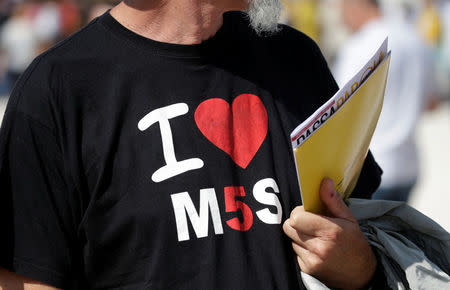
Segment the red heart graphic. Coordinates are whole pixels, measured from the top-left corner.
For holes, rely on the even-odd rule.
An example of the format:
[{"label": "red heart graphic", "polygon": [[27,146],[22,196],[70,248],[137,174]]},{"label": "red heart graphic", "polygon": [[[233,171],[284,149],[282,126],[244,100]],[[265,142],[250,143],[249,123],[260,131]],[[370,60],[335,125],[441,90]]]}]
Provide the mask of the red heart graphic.
[{"label": "red heart graphic", "polygon": [[195,113],[195,121],[202,134],[211,142],[216,146],[228,154],[236,164],[245,169],[258,151],[264,140],[267,134],[268,126],[268,119],[267,112],[262,102],[256,95],[248,94],[241,94],[233,102],[231,110],[229,104],[225,100],[217,98],[210,99],[203,102],[199,105]]}]

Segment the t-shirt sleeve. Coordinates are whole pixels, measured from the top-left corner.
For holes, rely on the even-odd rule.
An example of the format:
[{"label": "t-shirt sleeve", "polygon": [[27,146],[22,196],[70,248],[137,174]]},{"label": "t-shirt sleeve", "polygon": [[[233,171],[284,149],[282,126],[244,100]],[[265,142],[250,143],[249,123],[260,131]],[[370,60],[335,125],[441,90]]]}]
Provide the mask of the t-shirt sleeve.
[{"label": "t-shirt sleeve", "polygon": [[357,184],[351,196],[353,198],[370,199],[375,191],[377,190],[381,183],[382,170],[376,162],[371,152],[369,151],[364,164]]},{"label": "t-shirt sleeve", "polygon": [[61,145],[56,128],[53,124],[51,110],[47,101],[51,93],[41,76],[31,75],[28,71],[20,80],[11,97],[4,117],[0,134],[0,228],[2,232],[0,242],[0,266],[16,273],[59,288],[68,288],[70,281],[79,270],[77,258],[81,256],[77,248],[77,199],[73,188],[68,181]]},{"label": "t-shirt sleeve", "polygon": [[[381,182],[382,170],[376,162],[371,152],[369,151],[364,164],[357,184],[351,196],[354,198],[370,199],[373,194],[378,188]],[[314,42],[313,49],[318,61],[317,70],[318,68],[317,74],[319,77],[319,83],[322,84],[320,96],[321,96],[320,102],[316,105],[319,107],[335,94],[339,88],[331,72],[325,59],[320,51],[319,47]]]}]

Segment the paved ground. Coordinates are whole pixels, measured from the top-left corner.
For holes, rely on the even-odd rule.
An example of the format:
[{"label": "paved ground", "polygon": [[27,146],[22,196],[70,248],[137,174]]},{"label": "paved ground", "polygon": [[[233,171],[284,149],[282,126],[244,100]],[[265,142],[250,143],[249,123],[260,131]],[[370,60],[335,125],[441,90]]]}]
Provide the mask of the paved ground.
[{"label": "paved ground", "polygon": [[[422,164],[422,175],[418,184],[410,200],[410,204],[442,225],[448,231],[450,231],[450,105],[446,104],[434,112],[428,113],[422,118],[418,131],[418,142],[420,153],[420,157]],[[3,115],[6,103],[6,98],[0,97],[0,120]]]},{"label": "paved ground", "polygon": [[432,113],[428,113],[422,118],[418,132],[417,137],[420,153],[420,157],[422,168],[422,175],[418,184],[410,200],[410,204],[442,225],[448,231],[450,231],[450,105],[448,103]]}]

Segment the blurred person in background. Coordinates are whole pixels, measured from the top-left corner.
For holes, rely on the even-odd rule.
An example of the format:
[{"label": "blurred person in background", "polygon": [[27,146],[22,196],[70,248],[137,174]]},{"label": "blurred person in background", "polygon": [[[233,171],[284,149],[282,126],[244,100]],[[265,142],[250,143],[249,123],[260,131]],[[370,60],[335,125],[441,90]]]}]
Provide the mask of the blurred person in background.
[{"label": "blurred person in background", "polygon": [[3,78],[0,71],[0,95],[8,95],[13,85],[20,75],[36,56],[48,49],[56,43],[72,34],[81,27],[81,18],[79,9],[77,4],[69,0],[59,0],[57,1],[8,1],[9,5],[3,4],[6,7],[11,7],[12,12],[10,17],[3,26],[1,30],[1,62],[0,67],[7,66],[6,73]]},{"label": "blurred person in background", "polygon": [[18,3],[13,8],[11,17],[5,22],[0,31],[0,44],[1,48],[5,53],[7,61],[7,70],[3,85],[5,90],[2,94],[8,94],[10,90],[19,77],[35,57],[38,49],[38,40],[34,31],[33,25],[28,13],[29,4],[25,3]]},{"label": "blurred person in background", "polygon": [[77,3],[71,0],[59,0],[60,26],[60,39],[64,39],[69,36],[76,32],[81,26],[82,19],[81,16],[81,12],[79,7]]},{"label": "blurred person in background", "polygon": [[[437,81],[440,95],[435,97],[437,102],[447,99],[448,100],[450,96],[450,0],[442,0],[432,3],[426,2],[425,11],[419,21],[419,27],[422,35],[430,45],[434,53],[434,59],[437,72]],[[425,22],[428,18],[429,23]]]},{"label": "blurred person in background", "polygon": [[91,21],[105,13],[108,10],[114,7],[113,6],[113,5],[106,3],[94,3],[88,10],[88,20]]},{"label": "blurred person in background", "polygon": [[33,23],[34,31],[39,41],[39,53],[43,52],[51,47],[56,43],[66,38],[78,30],[81,26],[81,13],[77,4],[70,0],[59,0],[57,1],[45,1],[41,3],[34,3],[35,9],[33,16]]},{"label": "blurred person in background", "polygon": [[435,4],[433,0],[422,0],[425,2],[422,10],[420,13],[417,24],[420,32],[422,36],[430,45],[435,47],[440,42],[441,34],[441,28],[442,30],[440,16],[436,8]]},{"label": "blurred person in background", "polygon": [[439,84],[441,91],[441,95],[443,99],[450,100],[450,0],[443,0],[436,3],[437,8],[436,8],[440,16],[441,30],[440,40],[437,46],[437,56],[436,60],[438,72],[438,78]]},{"label": "blurred person in background", "polygon": [[38,40],[39,45],[37,53],[38,54],[43,52],[52,46],[60,39],[61,31],[61,24],[62,20],[58,3],[54,1],[45,1],[41,3],[35,3],[34,5],[32,21],[33,27],[33,31],[36,36]]},{"label": "blurred person in background", "polygon": [[317,0],[285,0],[286,9],[288,16],[288,23],[297,29],[298,29],[310,37],[318,43],[320,38],[319,13],[318,14],[319,4]]},{"label": "blurred person in background", "polygon": [[0,0],[0,27],[8,18],[10,14],[10,10],[13,2],[12,0]]},{"label": "blurred person in background", "polygon": [[338,50],[348,37],[348,30],[343,24],[341,20],[341,14],[339,10],[339,5],[338,1],[332,0],[321,0],[319,3],[319,21],[321,30],[320,31],[320,46],[323,51],[325,56],[329,63],[334,63],[336,56]]},{"label": "blurred person in background", "polygon": [[[0,97],[6,96],[8,94],[9,90],[9,84],[8,84],[6,79],[7,71],[7,53],[5,49],[0,44]],[[1,33],[2,27],[3,25],[9,17],[10,15],[10,10],[12,1],[10,0],[0,0],[0,35]]]},{"label": "blurred person in background", "polygon": [[9,93],[10,89],[10,85],[7,79],[8,63],[7,51],[0,45],[0,97],[6,97]]},{"label": "blurred person in background", "polygon": [[437,2],[433,0],[422,0],[421,7],[417,16],[416,25],[421,37],[427,44],[431,53],[434,70],[435,83],[436,89],[430,93],[427,108],[430,112],[431,111],[439,107],[445,94],[446,88],[448,85],[449,80],[445,75],[445,67],[442,61],[445,61],[441,47],[443,36],[443,23],[441,19],[441,15],[438,11]]},{"label": "blurred person in background", "polygon": [[401,17],[384,17],[378,0],[340,0],[343,20],[353,33],[349,40],[345,42],[337,57],[334,69],[335,76],[340,86],[344,85],[363,65],[375,52],[384,39],[389,35],[389,46],[392,51],[392,56],[383,109],[371,145],[372,151],[384,172],[380,188],[372,198],[379,199],[406,201],[417,180],[419,172],[419,164],[415,141],[415,132],[418,121],[426,105],[428,96],[433,90],[433,73],[430,53],[413,26]]}]

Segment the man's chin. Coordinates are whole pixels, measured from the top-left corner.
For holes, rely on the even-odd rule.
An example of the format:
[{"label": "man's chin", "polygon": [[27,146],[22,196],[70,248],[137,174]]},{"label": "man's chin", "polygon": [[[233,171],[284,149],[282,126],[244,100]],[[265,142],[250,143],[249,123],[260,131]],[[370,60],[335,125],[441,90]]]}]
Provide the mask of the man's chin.
[{"label": "man's chin", "polygon": [[260,35],[270,35],[276,33],[279,29],[278,22],[283,9],[282,4],[280,0],[249,0],[249,6],[247,10],[252,28]]}]

